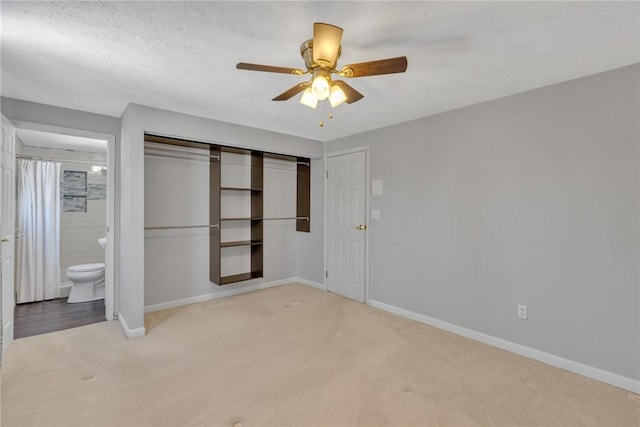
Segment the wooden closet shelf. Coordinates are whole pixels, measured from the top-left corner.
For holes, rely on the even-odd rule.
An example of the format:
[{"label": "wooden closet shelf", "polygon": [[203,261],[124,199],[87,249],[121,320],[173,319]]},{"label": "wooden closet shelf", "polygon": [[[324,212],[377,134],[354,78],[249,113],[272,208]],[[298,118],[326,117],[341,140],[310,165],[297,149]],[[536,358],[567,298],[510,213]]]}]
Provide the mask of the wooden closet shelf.
[{"label": "wooden closet shelf", "polygon": [[256,272],[251,272],[233,275],[220,277],[220,285],[223,285],[242,281],[254,279],[263,277],[262,271],[254,271]]}]

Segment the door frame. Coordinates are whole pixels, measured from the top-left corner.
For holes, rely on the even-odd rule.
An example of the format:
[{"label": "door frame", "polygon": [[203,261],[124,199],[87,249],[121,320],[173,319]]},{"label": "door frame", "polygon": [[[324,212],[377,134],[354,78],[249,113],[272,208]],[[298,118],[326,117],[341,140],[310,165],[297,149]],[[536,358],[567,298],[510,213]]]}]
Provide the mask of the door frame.
[{"label": "door frame", "polygon": [[105,316],[106,320],[114,320],[115,314],[119,308],[117,305],[117,290],[115,277],[116,247],[116,239],[118,235],[115,225],[116,211],[116,194],[115,190],[116,160],[116,135],[112,134],[66,127],[24,121],[10,120],[17,129],[24,129],[98,139],[107,141],[107,221],[106,227],[107,245],[105,249]]},{"label": "door frame", "polygon": [[[10,280],[9,285],[0,278],[0,290],[2,294],[2,303],[0,333],[2,337],[2,347],[0,350],[0,362],[4,355],[11,345],[14,339],[14,328],[15,290],[15,224],[15,202],[16,176],[15,147],[16,129],[14,124],[3,114],[1,115],[3,132],[1,136],[3,139],[2,143],[4,147],[6,137],[5,132],[11,130],[13,141],[12,153],[13,157],[13,181],[10,185],[13,189],[13,194],[10,194],[10,207],[11,214],[9,232],[10,237],[7,242],[3,242],[13,246],[13,253],[11,259],[12,274],[7,275]],[[0,261],[4,264],[5,259],[4,255]],[[10,313],[10,317],[8,322],[5,321]],[[2,182],[2,190],[6,186]],[[3,176],[0,181],[7,179]],[[7,151],[5,146],[2,151]],[[1,157],[5,152],[0,152]],[[3,239],[6,235],[0,235]],[[1,208],[6,209],[3,205]]]},{"label": "door frame", "polygon": [[324,160],[324,171],[323,175],[324,189],[324,219],[323,254],[325,275],[323,279],[324,290],[328,292],[328,280],[326,275],[328,263],[327,257],[328,253],[327,249],[328,239],[328,202],[327,175],[329,158],[334,157],[361,152],[364,152],[365,156],[365,216],[364,216],[366,228],[365,233],[365,240],[364,244],[365,248],[364,268],[365,294],[364,304],[369,305],[369,269],[370,241],[369,237],[370,225],[370,153],[370,149],[367,145],[353,148],[325,153]]}]

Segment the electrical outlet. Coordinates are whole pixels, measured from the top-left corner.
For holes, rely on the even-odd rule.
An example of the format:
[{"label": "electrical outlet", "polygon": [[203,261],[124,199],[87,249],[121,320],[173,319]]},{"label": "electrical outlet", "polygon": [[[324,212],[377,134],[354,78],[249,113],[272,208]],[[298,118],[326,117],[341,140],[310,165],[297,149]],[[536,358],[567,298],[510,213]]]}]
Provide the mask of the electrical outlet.
[{"label": "electrical outlet", "polygon": [[525,305],[518,305],[517,308],[517,312],[518,318],[526,320],[528,317],[528,307]]}]

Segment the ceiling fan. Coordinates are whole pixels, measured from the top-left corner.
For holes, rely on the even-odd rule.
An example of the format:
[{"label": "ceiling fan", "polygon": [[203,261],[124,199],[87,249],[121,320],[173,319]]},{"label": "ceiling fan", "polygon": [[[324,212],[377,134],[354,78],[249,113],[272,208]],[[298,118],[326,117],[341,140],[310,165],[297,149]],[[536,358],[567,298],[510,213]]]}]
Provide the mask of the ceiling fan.
[{"label": "ceiling fan", "polygon": [[285,101],[303,91],[300,103],[315,109],[319,100],[329,99],[331,106],[335,107],[345,102],[349,104],[359,101],[364,96],[342,80],[332,80],[332,74],[349,78],[388,74],[405,72],[407,68],[407,60],[405,56],[360,63],[346,65],[338,70],[337,61],[341,54],[341,42],[343,29],[329,24],[321,23],[314,23],[313,38],[302,43],[300,50],[301,55],[305,62],[306,70],[240,62],[236,65],[236,69],[300,75],[312,74],[312,78],[308,81],[296,85],[272,99],[274,101]]}]

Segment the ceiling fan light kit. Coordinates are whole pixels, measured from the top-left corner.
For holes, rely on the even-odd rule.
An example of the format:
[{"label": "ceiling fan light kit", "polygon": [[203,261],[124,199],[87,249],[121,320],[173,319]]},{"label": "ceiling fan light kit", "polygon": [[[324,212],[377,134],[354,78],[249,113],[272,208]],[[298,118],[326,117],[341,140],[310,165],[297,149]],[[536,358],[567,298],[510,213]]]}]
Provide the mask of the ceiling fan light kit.
[{"label": "ceiling fan light kit", "polygon": [[317,108],[318,101],[328,99],[332,107],[336,107],[345,102],[349,104],[359,101],[364,96],[342,80],[332,80],[332,74],[349,78],[398,73],[406,72],[407,66],[407,57],[399,57],[347,65],[338,70],[336,66],[342,52],[341,41],[343,32],[342,28],[324,23],[314,23],[313,38],[302,43],[300,50],[301,55],[305,63],[306,71],[299,69],[247,63],[238,63],[235,68],[244,70],[269,72],[299,75],[311,74],[311,80],[296,85],[271,100],[276,101],[285,101],[302,92],[300,103],[311,108]]}]

